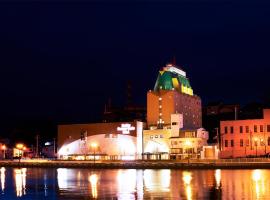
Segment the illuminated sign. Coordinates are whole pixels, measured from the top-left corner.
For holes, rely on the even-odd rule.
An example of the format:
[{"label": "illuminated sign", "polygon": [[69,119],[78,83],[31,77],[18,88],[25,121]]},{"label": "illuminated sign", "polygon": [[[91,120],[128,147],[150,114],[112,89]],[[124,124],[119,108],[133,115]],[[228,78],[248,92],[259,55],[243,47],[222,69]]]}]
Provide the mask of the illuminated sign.
[{"label": "illuminated sign", "polygon": [[121,127],[117,127],[117,131],[121,131],[123,135],[124,134],[130,134],[130,131],[134,131],[135,129],[135,127],[133,126],[130,125],[132,124],[121,124]]},{"label": "illuminated sign", "polygon": [[173,65],[169,64],[165,67],[163,68],[167,71],[169,71],[175,73],[179,75],[181,75],[185,77],[186,77],[186,72],[185,72],[182,70],[172,66]]}]

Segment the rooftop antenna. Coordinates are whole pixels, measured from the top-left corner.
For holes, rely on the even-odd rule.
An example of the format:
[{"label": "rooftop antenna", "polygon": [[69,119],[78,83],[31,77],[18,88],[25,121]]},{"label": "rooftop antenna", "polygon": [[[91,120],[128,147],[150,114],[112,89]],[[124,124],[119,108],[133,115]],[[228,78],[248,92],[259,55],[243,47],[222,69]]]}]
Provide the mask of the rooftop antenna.
[{"label": "rooftop antenna", "polygon": [[176,58],[177,57],[173,56],[172,63],[175,67],[176,65]]}]

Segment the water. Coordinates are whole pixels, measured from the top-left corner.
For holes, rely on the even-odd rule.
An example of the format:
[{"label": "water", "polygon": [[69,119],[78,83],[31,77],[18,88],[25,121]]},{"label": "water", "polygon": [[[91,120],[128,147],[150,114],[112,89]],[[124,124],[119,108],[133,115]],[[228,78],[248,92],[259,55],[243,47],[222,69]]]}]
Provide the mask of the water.
[{"label": "water", "polygon": [[133,169],[105,170],[69,169],[64,168],[54,169],[30,168],[2,168],[0,170],[0,199],[59,199],[63,200],[70,199],[111,199],[109,200],[120,199],[124,200],[133,199],[149,199],[153,200],[170,199],[237,199],[270,199],[270,170],[170,170],[166,169],[160,170],[137,170]]}]

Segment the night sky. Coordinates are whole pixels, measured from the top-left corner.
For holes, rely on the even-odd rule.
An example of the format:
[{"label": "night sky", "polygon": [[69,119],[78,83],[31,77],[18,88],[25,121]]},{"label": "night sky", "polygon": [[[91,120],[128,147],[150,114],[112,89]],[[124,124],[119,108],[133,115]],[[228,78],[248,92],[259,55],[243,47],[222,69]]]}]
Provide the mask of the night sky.
[{"label": "night sky", "polygon": [[[99,120],[105,103],[111,96],[113,105],[124,105],[126,82],[130,80],[133,84],[133,99],[136,104],[146,105],[146,92],[153,88],[159,69],[175,57],[177,64],[186,70],[195,93],[201,96],[204,104],[219,100],[229,103],[239,103],[243,104],[253,101],[262,101],[267,98],[270,93],[269,75],[270,71],[270,1],[264,1],[183,0],[171,1],[80,1],[1,1],[0,6],[0,107],[1,128],[15,121],[21,122],[28,119],[43,120],[50,120],[59,123],[67,121],[71,122],[92,121]],[[2,131],[0,135],[8,134]]]}]

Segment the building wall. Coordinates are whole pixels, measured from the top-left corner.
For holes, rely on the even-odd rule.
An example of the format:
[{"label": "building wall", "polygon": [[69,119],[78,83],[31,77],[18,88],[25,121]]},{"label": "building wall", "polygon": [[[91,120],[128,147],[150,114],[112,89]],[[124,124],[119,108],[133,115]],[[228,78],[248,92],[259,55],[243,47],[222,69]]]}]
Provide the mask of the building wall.
[{"label": "building wall", "polygon": [[220,153],[221,158],[237,157],[256,156],[263,155],[270,152],[270,109],[266,109],[264,112],[264,119],[237,120],[229,121],[220,121],[221,146],[221,155]]},{"label": "building wall", "polygon": [[[170,124],[171,120],[171,114],[178,113],[183,114],[183,124],[184,128],[199,128],[202,126],[201,115],[202,117],[201,106],[201,100],[197,95],[192,96],[185,94],[172,90],[171,91],[165,90],[160,90],[159,92],[155,92],[151,91],[147,93],[147,118],[148,126],[157,125],[157,121],[159,120],[160,112],[165,125],[166,124]],[[159,107],[161,104],[161,110]]]},{"label": "building wall", "polygon": [[171,129],[156,129],[154,130],[145,130],[143,131],[143,135],[144,153],[165,153],[163,152],[169,153],[169,139],[171,136]]}]

